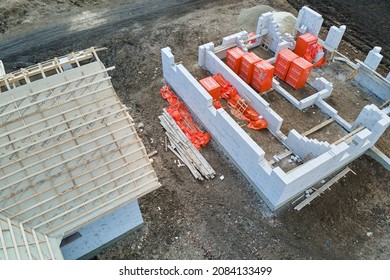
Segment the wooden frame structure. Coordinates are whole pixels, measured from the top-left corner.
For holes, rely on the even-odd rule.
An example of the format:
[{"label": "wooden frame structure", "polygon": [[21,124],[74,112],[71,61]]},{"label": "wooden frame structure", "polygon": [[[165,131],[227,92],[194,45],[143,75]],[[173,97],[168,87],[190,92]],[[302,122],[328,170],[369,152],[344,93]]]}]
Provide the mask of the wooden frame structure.
[{"label": "wooden frame structure", "polygon": [[0,159],[0,259],[57,259],[62,257],[59,247],[62,237],[95,220],[104,216],[160,186],[143,144],[136,132],[133,121],[115,93],[107,72],[115,67],[106,68],[98,58],[95,49],[91,48],[8,74],[0,78]]}]

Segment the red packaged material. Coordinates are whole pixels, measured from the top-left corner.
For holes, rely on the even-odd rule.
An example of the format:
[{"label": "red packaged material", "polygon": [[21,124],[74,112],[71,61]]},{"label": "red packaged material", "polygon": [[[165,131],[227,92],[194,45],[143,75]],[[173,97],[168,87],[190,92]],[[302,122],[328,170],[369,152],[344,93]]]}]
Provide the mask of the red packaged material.
[{"label": "red packaged material", "polygon": [[260,92],[264,92],[268,90],[272,87],[272,81],[274,73],[275,68],[273,65],[266,61],[262,60],[254,65],[253,77],[252,78],[251,84],[253,88]]},{"label": "red packaged material", "polygon": [[279,77],[280,79],[285,80],[288,71],[290,66],[291,62],[299,57],[299,56],[294,53],[290,50],[286,49],[279,52],[275,63],[275,75]]},{"label": "red packaged material", "polygon": [[285,81],[291,86],[296,89],[298,89],[302,88],[305,84],[309,76],[313,66],[311,63],[304,59],[300,57],[299,57],[292,62]]},{"label": "red packaged material", "polygon": [[218,100],[222,87],[212,78],[214,77],[207,77],[203,79],[198,82],[205,88],[208,93],[212,96],[213,100]]},{"label": "red packaged material", "polygon": [[301,35],[297,38],[296,45],[294,51],[294,53],[301,57],[303,57],[305,54],[308,48],[314,44],[316,44],[318,40],[318,37],[310,33],[304,33],[306,34]]},{"label": "red packaged material", "polygon": [[239,72],[241,64],[241,59],[242,57],[245,53],[242,49],[238,47],[235,47],[228,50],[227,49],[226,59],[226,63],[230,69],[231,68],[236,74],[239,74]]},{"label": "red packaged material", "polygon": [[260,61],[262,59],[252,52],[251,52],[243,55],[241,59],[241,65],[239,75],[247,84],[250,84],[253,74],[254,64],[255,64]]},{"label": "red packaged material", "polygon": [[[231,113],[238,118],[243,120],[247,122],[249,128],[256,130],[267,128],[268,124],[266,120],[261,116],[250,106],[247,103],[238,93],[234,86],[224,79],[224,77],[219,73],[212,77],[220,84],[222,88],[221,97],[227,100],[229,105],[231,108]],[[244,104],[244,103],[248,106],[240,106],[240,104]]]},{"label": "red packaged material", "polygon": [[194,145],[198,149],[206,146],[210,139],[210,134],[202,132],[198,125],[194,122],[191,115],[186,107],[179,99],[170,89],[167,85],[160,89],[160,92],[163,98],[169,102],[170,106],[166,108],[167,112],[171,115],[177,124],[183,132]]}]

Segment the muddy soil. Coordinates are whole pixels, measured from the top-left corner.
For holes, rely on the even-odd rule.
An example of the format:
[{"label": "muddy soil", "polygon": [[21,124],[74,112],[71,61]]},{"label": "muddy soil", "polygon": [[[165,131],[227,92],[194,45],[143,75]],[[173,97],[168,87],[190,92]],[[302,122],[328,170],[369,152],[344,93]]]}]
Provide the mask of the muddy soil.
[{"label": "muddy soil", "polygon": [[[323,1],[309,0],[287,0],[291,5],[298,10],[304,5],[309,6],[323,15],[324,21],[323,26],[328,28],[333,25],[339,26],[344,24],[348,27],[343,38],[355,47],[348,49],[347,45],[344,51],[356,58],[364,60],[365,56],[373,47],[378,46],[382,47],[382,53],[384,56],[381,67],[378,69],[385,77],[390,69],[390,1],[376,0],[369,1],[365,0],[346,1],[340,0],[327,0]],[[355,48],[362,53],[356,53],[354,50]]]},{"label": "muddy soil", "polygon": [[[94,46],[108,47],[99,54],[106,66],[117,66],[111,74],[114,86],[123,103],[130,108],[130,112],[136,123],[143,122],[146,128],[139,132],[148,151],[158,150],[153,164],[163,187],[139,199],[145,225],[141,229],[131,233],[96,256],[97,259],[390,259],[390,199],[389,172],[370,158],[363,156],[349,166],[356,174],[350,173],[309,206],[298,212],[289,205],[273,213],[268,208],[257,193],[213,140],[201,151],[219,175],[213,180],[200,182],[194,179],[185,167],[176,167],[174,154],[164,150],[164,132],[157,118],[167,104],[160,96],[159,90],[163,85],[160,57],[160,48],[171,46],[177,62],[181,61],[196,78],[206,74],[197,67],[197,46],[212,41],[218,44],[223,36],[240,31],[240,26],[235,24],[242,9],[250,8],[260,4],[272,4],[274,9],[291,12],[297,16],[297,11],[284,0],[270,1],[227,0],[223,1],[145,1],[83,1],[81,8],[73,5],[76,1],[57,1],[54,7],[66,7],[63,11],[53,12],[51,6],[38,6],[45,14],[35,13],[35,22],[31,25],[31,10],[16,21],[8,15],[6,27],[0,37],[0,55],[8,71],[36,63],[72,51]],[[323,73],[333,79],[336,87],[332,102],[347,120],[354,119],[359,107],[372,101],[369,95],[352,83],[345,87],[342,75],[337,75],[345,65],[338,64],[339,69],[322,69]],[[285,101],[278,102],[279,96],[267,96],[271,103],[275,102],[275,111],[279,110],[289,117],[285,130],[295,127],[301,133],[325,118],[315,107],[300,113]],[[389,137],[382,137],[381,147],[389,155]],[[339,132],[330,128],[321,132],[324,137]],[[349,48],[358,51],[356,47],[344,43]],[[351,111],[351,99],[355,105]]]}]

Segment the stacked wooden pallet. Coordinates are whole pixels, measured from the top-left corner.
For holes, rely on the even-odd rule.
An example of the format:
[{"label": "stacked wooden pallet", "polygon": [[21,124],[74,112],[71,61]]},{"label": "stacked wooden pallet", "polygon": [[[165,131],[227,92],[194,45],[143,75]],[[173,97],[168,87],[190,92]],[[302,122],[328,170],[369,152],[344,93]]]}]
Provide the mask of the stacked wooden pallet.
[{"label": "stacked wooden pallet", "polygon": [[194,146],[169,114],[164,108],[163,113],[160,117],[159,115],[160,122],[166,131],[166,134],[169,140],[169,143],[167,143],[167,147],[185,164],[196,179],[203,180],[205,176],[205,178],[209,179],[215,177],[215,172],[210,165],[201,154]]}]

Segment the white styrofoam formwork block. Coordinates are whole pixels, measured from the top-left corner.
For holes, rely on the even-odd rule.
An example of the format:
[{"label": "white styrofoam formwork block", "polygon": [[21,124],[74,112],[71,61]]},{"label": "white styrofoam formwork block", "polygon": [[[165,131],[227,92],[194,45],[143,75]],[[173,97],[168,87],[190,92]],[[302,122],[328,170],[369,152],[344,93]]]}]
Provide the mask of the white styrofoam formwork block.
[{"label": "white styrofoam formwork block", "polygon": [[374,47],[368,54],[364,62],[368,67],[375,71],[379,65],[383,57],[384,56],[380,54],[381,48],[379,47]]},{"label": "white styrofoam formwork block", "polygon": [[282,124],[282,118],[278,115],[270,108],[268,103],[261,97],[233,71],[214,54],[212,50],[207,50],[205,53],[205,67],[214,75],[219,73],[236,88],[240,95],[250,102],[250,105],[260,114],[267,120],[270,130],[273,134],[278,135]]},{"label": "white styrofoam formwork block", "polygon": [[290,45],[290,43],[283,39],[284,40],[282,40],[278,43],[277,48],[276,48],[274,57],[276,58],[279,52],[283,50],[288,49]]},{"label": "white styrofoam formwork block", "polygon": [[[306,6],[302,7],[298,14],[298,15],[295,28],[302,33],[310,32],[311,33],[316,36],[319,34],[323,21],[322,15],[316,12],[310,8]],[[305,30],[300,29],[303,25],[305,28]]]},{"label": "white styrofoam formwork block", "polygon": [[[331,145],[329,150],[321,154],[315,158],[286,173],[280,167],[272,168],[264,157],[264,152],[232,118],[222,108],[217,110],[211,105],[212,98],[200,85],[198,81],[181,65],[173,65],[168,61],[172,54],[168,47],[161,50],[162,57],[163,73],[165,80],[199,119],[215,141],[219,143],[267,203],[271,209],[276,209],[287,203],[300,193],[344,166],[361,155],[375,143],[375,139],[379,137],[390,123],[390,117],[381,115],[381,120],[374,125],[374,131],[368,134],[361,134],[361,141],[369,141],[361,148],[356,148],[356,144],[343,142],[337,145]],[[211,72],[221,72],[230,83],[238,85],[238,92],[248,90],[236,80],[240,78],[231,71],[229,72],[216,61],[217,57],[206,51],[205,66]],[[318,142],[304,139],[312,145],[325,145]],[[375,110],[381,112],[378,108],[366,108],[362,110]],[[254,91],[249,91],[245,92],[250,98]],[[375,112],[366,113],[362,114],[372,114],[378,116]],[[318,102],[326,103],[322,99]],[[274,111],[271,115],[277,115]]]},{"label": "white styrofoam formwork block", "polygon": [[378,109],[375,105],[372,104],[370,105],[365,106],[352,126],[352,129],[354,129],[361,125],[364,126],[372,131],[375,130],[379,132],[383,130],[385,130],[386,127],[390,121],[390,117],[386,115],[383,111]]},{"label": "white styrofoam formwork block", "polygon": [[[272,12],[268,12],[262,14],[259,18],[257,25],[256,31],[256,35],[260,35],[264,36],[267,35],[272,41],[270,47],[269,45],[270,50],[276,53],[281,50],[285,49],[285,43],[287,43],[287,48],[289,43],[282,39],[282,35],[280,32],[279,24],[275,21]],[[262,41],[263,37],[257,38],[255,43],[251,46],[252,48],[260,45]]]},{"label": "white styrofoam formwork block", "polygon": [[139,206],[137,201],[134,201],[97,220],[84,226],[77,230],[81,235],[81,237],[61,247],[64,259],[69,260],[73,260],[78,259],[98,249],[117,238],[143,224],[143,220]]},{"label": "white styrofoam formwork block", "polygon": [[[390,80],[383,77],[379,74],[373,70],[367,65],[364,62],[358,61],[357,65],[358,69],[358,73],[354,78],[362,87],[367,89],[375,95],[384,101],[390,99]],[[390,73],[387,77],[390,78]]]},{"label": "white styrofoam formwork block", "polygon": [[294,129],[289,132],[287,139],[283,142],[292,150],[294,154],[298,155],[301,159],[305,159],[311,156],[318,156],[330,150],[333,147],[329,143],[325,142],[320,142],[315,139],[311,139],[302,136]]},{"label": "white styrofoam formwork block", "polygon": [[247,38],[248,34],[248,32],[246,31],[242,31],[237,33],[224,37],[222,41],[222,46],[227,46],[240,43],[239,42],[239,40],[243,40],[243,39]]},{"label": "white styrofoam formwork block", "polygon": [[4,76],[6,74],[4,66],[2,60],[0,60],[0,77]]},{"label": "white styrofoam formwork block", "polygon": [[343,25],[338,28],[336,26],[332,26],[329,30],[328,34],[326,38],[325,43],[333,49],[336,50],[338,47],[341,41],[346,29],[346,27],[347,26]]},{"label": "white styrofoam formwork block", "polygon": [[318,77],[320,78],[315,78],[315,80],[313,86],[316,90],[320,91],[324,89],[329,89],[327,90],[332,91],[333,89],[333,84],[327,80],[323,77]]},{"label": "white styrofoam formwork block", "polygon": [[[220,59],[224,59],[226,57],[227,51],[229,47],[238,46],[244,51],[247,51],[246,46],[244,42],[244,39],[248,37],[248,32],[244,31],[243,31],[227,36],[223,38],[221,48],[222,46],[222,50],[218,51],[216,54]],[[198,64],[201,66],[205,66],[200,63],[205,63],[201,60],[204,59],[203,54],[199,53],[199,58]],[[209,43],[205,45],[210,50],[214,50],[214,45],[213,43]],[[199,47],[199,51],[202,49],[206,50],[203,48]]]},{"label": "white styrofoam formwork block", "polygon": [[322,78],[316,78],[314,86],[320,92],[311,95],[299,101],[292,95],[284,89],[276,79],[273,79],[273,88],[285,98],[298,109],[302,110],[311,106],[315,104],[318,101],[330,97],[333,90],[333,86],[332,83],[328,82],[325,78],[321,77]]},{"label": "white styrofoam formwork block", "polygon": [[345,129],[345,130],[350,131],[352,130],[352,126],[339,115],[337,110],[336,110],[323,100],[317,100],[315,104],[318,108],[319,108],[326,114],[335,120],[336,124],[337,123]]}]

